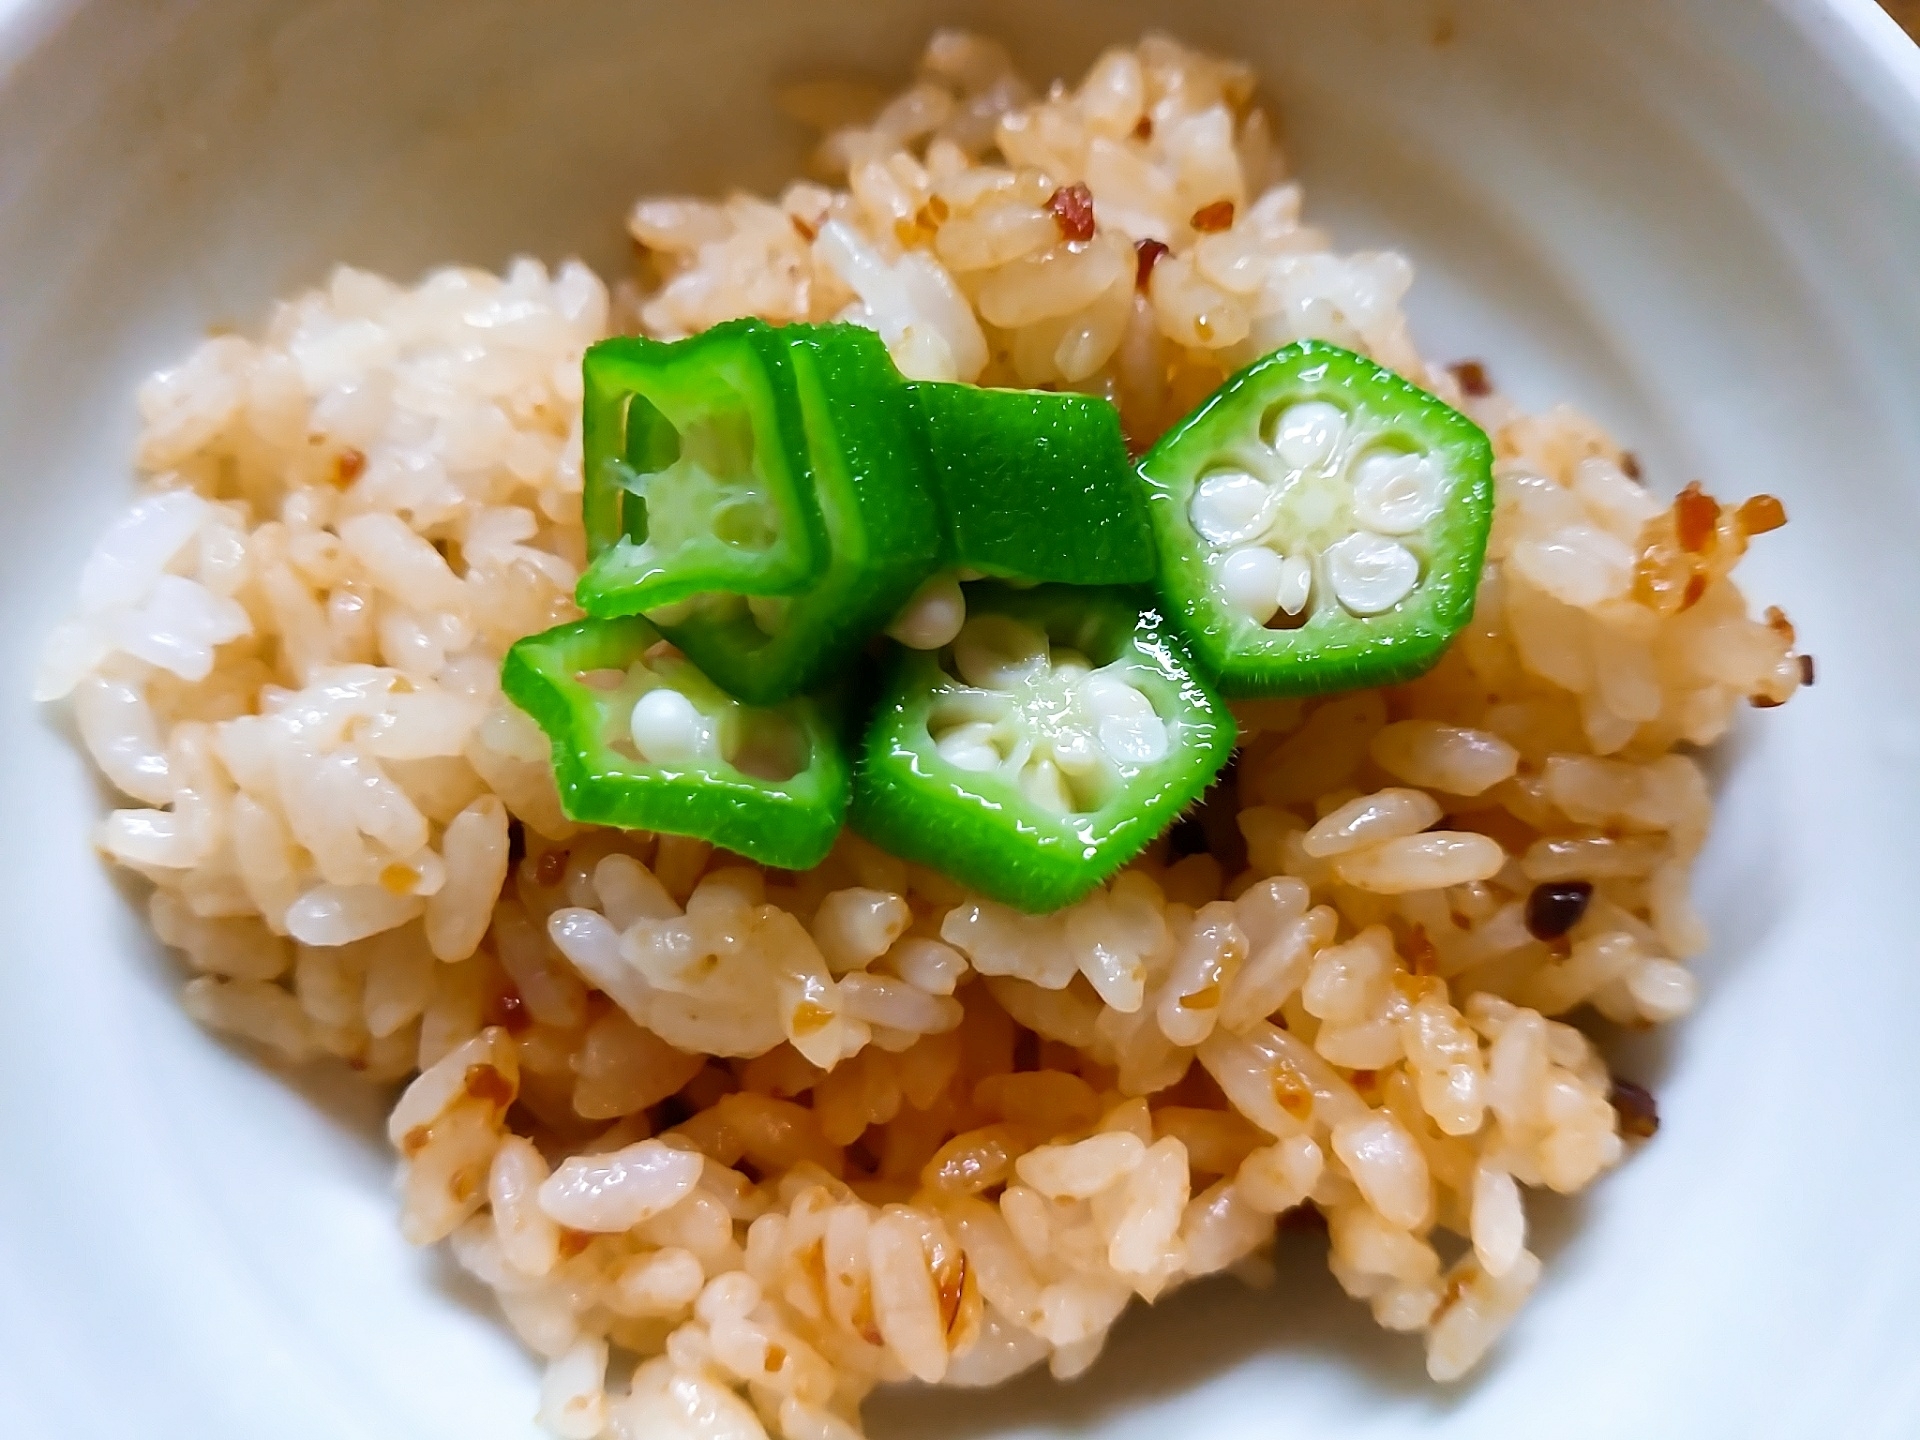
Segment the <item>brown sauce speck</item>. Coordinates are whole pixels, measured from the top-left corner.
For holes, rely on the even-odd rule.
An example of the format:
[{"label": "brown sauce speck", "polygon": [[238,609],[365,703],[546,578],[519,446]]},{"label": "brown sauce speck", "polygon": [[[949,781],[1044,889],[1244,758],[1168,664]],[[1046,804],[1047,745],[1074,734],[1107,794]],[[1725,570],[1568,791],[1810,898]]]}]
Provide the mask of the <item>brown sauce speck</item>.
[{"label": "brown sauce speck", "polygon": [[484,1181],[485,1173],[484,1167],[476,1166],[468,1166],[456,1171],[449,1182],[449,1193],[457,1203],[464,1204],[478,1194]]},{"label": "brown sauce speck", "polygon": [[1780,637],[1789,647],[1796,642],[1797,636],[1791,621],[1779,607],[1775,606],[1767,609],[1764,613],[1764,618],[1770,632]]},{"label": "brown sauce speck", "polygon": [[813,1001],[802,1001],[794,1010],[790,1023],[792,1032],[797,1035],[811,1035],[824,1028],[833,1018],[832,1013]]},{"label": "brown sauce speck", "polygon": [[547,889],[557,885],[566,873],[568,853],[565,849],[553,849],[543,853],[536,863],[533,877],[537,885]]},{"label": "brown sauce speck", "polygon": [[1800,674],[1801,685],[1811,688],[1815,683],[1816,671],[1814,657],[1809,654],[1800,654],[1797,658]]},{"label": "brown sauce speck", "polygon": [[1612,1082],[1608,1100],[1617,1113],[1622,1134],[1635,1139],[1651,1138],[1658,1130],[1660,1123],[1656,1099],[1649,1090],[1633,1082],[1616,1078]]},{"label": "brown sauce speck", "polygon": [[463,1079],[463,1088],[468,1096],[503,1110],[515,1097],[515,1087],[502,1072],[490,1064],[481,1063],[468,1066]]},{"label": "brown sauce speck", "polygon": [[404,1156],[410,1159],[417,1155],[431,1142],[431,1128],[423,1124],[414,1127],[405,1133],[401,1141],[400,1148]]},{"label": "brown sauce speck", "polygon": [[1751,497],[1741,504],[1735,514],[1743,531],[1749,536],[1757,536],[1779,529],[1787,523],[1787,515],[1781,502],[1775,496],[1760,494]]},{"label": "brown sauce speck", "polygon": [[1697,572],[1689,576],[1683,594],[1680,610],[1691,609],[1704,595],[1708,583],[1705,576]]},{"label": "brown sauce speck", "polygon": [[1410,927],[1400,947],[1413,976],[1430,976],[1437,973],[1437,952],[1423,925],[1416,923]]},{"label": "brown sauce speck", "polygon": [[508,983],[495,998],[488,1012],[488,1023],[505,1029],[509,1034],[518,1035],[532,1026],[533,1019],[516,987]]},{"label": "brown sauce speck", "polygon": [[1310,1083],[1289,1063],[1282,1061],[1276,1070],[1272,1082],[1272,1091],[1275,1101],[1283,1111],[1296,1120],[1305,1122],[1313,1113],[1315,1096]]},{"label": "brown sauce speck", "polygon": [[765,1373],[776,1374],[787,1363],[788,1353],[784,1347],[776,1343],[769,1343],[764,1354],[763,1362]]},{"label": "brown sauce speck", "polygon": [[816,238],[817,230],[800,216],[790,214],[789,218],[792,227],[799,236],[809,244]]},{"label": "brown sauce speck", "polygon": [[1717,501],[1705,493],[1699,481],[1689,484],[1675,500],[1674,509],[1677,537],[1682,548],[1690,554],[1699,554],[1705,551],[1714,537],[1720,514],[1720,507]]},{"label": "brown sauce speck", "polygon": [[562,1259],[570,1259],[584,1252],[595,1238],[592,1233],[568,1227],[560,1227],[557,1239],[557,1249]]},{"label": "brown sauce speck", "polygon": [[1541,941],[1560,941],[1584,917],[1594,892],[1593,884],[1583,879],[1538,884],[1528,895],[1525,908],[1525,924],[1530,934]]},{"label": "brown sauce speck", "polygon": [[1055,190],[1045,203],[1045,208],[1051,213],[1064,240],[1072,243],[1092,240],[1096,227],[1092,193],[1084,183],[1076,183]]},{"label": "brown sauce speck", "polygon": [[936,1277],[943,1333],[951,1335],[960,1317],[969,1277],[969,1271],[964,1251],[956,1252],[953,1263],[939,1267]]},{"label": "brown sauce speck", "polygon": [[1474,398],[1482,398],[1491,394],[1493,388],[1484,364],[1476,360],[1463,360],[1450,365],[1449,369],[1465,395]]},{"label": "brown sauce speck", "polygon": [[1620,456],[1619,465],[1622,472],[1630,479],[1638,482],[1643,479],[1643,471],[1641,463],[1637,455],[1631,451],[1626,451]]},{"label": "brown sauce speck", "polygon": [[1152,272],[1158,261],[1169,252],[1169,247],[1159,240],[1148,238],[1136,242],[1136,287],[1144,291],[1149,284]]},{"label": "brown sauce speck", "polygon": [[1188,221],[1194,230],[1201,233],[1216,233],[1230,229],[1235,219],[1235,203],[1228,198],[1211,202],[1196,209]]},{"label": "brown sauce speck", "polygon": [[1151,139],[1154,131],[1154,125],[1151,116],[1143,114],[1133,128],[1132,135],[1137,139],[1143,141]]},{"label": "brown sauce speck", "polygon": [[342,450],[335,458],[333,469],[333,481],[336,486],[344,488],[352,484],[365,470],[367,463],[367,456],[358,449],[349,447]]}]

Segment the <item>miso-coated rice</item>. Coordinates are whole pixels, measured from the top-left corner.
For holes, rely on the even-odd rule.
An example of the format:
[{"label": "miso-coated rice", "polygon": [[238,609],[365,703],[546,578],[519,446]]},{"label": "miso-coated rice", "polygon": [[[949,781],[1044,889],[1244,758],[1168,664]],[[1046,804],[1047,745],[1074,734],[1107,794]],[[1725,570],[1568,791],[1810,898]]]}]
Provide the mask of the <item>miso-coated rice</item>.
[{"label": "miso-coated rice", "polygon": [[[545,1365],[540,1422],[572,1440],[848,1440],[876,1383],[988,1384],[1043,1362],[1063,1378],[1087,1369],[1125,1306],[1222,1269],[1255,1275],[1281,1214],[1308,1205],[1325,1217],[1333,1274],[1386,1328],[1419,1336],[1436,1381],[1469,1371],[1539,1280],[1527,1233],[1528,1191],[1578,1192],[1624,1156],[1613,1078],[1580,1022],[1664,1023],[1689,1011],[1705,932],[1688,884],[1712,811],[1696,750],[1802,682],[1792,628],[1776,610],[1756,620],[1729,572],[1780,507],[1647,488],[1631,455],[1574,410],[1519,414],[1473,366],[1437,367],[1415,352],[1400,306],[1413,272],[1395,253],[1342,253],[1309,225],[1249,71],[1154,38],[1103,55],[1079,84],[1034,92],[990,41],[939,33],[911,86],[874,115],[831,83],[796,87],[787,103],[828,127],[810,178],[772,198],[646,198],[630,212],[639,268],[612,288],[579,264],[440,271],[411,287],[350,268],[278,306],[257,338],[213,337],[140,390],[142,493],[107,531],[81,577],[78,615],[51,640],[38,693],[71,699],[87,750],[127,801],[100,825],[99,848],[151,881],[152,926],[185,959],[190,1013],[288,1065],[343,1062],[400,1093],[390,1122],[406,1236],[451,1248]],[[1084,902],[1044,919],[1019,915],[849,838],[814,872],[767,872],[691,839],[576,828],[560,814],[542,734],[498,695],[498,661],[510,641],[578,614],[581,349],[620,329],[674,338],[739,314],[872,325],[909,376],[1081,389],[1110,397],[1141,447],[1245,361],[1306,335],[1362,350],[1470,412],[1496,440],[1499,508],[1475,618],[1431,675],[1387,690],[1236,706],[1243,746],[1206,810]],[[1645,1092],[1626,1088],[1634,1132],[1649,1129]]]}]

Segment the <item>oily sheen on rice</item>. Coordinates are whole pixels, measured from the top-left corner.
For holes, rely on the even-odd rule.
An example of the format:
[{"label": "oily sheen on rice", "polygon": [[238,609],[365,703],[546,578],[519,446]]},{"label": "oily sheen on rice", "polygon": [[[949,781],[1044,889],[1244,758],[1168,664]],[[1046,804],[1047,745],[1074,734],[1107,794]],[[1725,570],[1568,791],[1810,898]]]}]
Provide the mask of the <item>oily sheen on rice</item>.
[{"label": "oily sheen on rice", "polygon": [[[71,699],[87,750],[128,803],[101,823],[100,849],[150,881],[154,931],[185,958],[190,1012],[289,1063],[341,1061],[403,1091],[391,1115],[407,1236],[450,1246],[547,1366],[539,1417],[558,1437],[849,1440],[863,1395],[883,1381],[986,1385],[1043,1362],[1062,1377],[1085,1370],[1128,1302],[1226,1268],[1254,1276],[1279,1214],[1309,1204],[1326,1217],[1333,1273],[1388,1329],[1419,1333],[1437,1380],[1471,1368],[1536,1284],[1525,1190],[1578,1191],[1623,1155],[1607,1064],[1569,1016],[1658,1023],[1687,1012],[1704,935],[1688,886],[1712,807],[1693,748],[1720,738],[1738,708],[1787,700],[1802,677],[1785,617],[1754,620],[1728,572],[1778,507],[1656,497],[1612,440],[1570,410],[1529,417],[1415,353],[1399,306],[1412,272],[1395,254],[1342,254],[1308,226],[1247,71],[1151,37],[1038,99],[990,42],[938,34],[912,86],[873,116],[825,84],[786,97],[827,128],[817,171],[773,199],[646,199],[631,214],[642,267],[612,293],[579,264],[439,271],[411,288],[351,269],[277,307],[260,336],[213,338],[141,389],[143,494],[107,530],[81,578],[78,613],[50,643],[38,693]],[[813,872],[766,872],[688,838],[580,829],[560,814],[543,735],[498,695],[498,661],[512,640],[569,618],[580,565],[580,352],[613,329],[677,337],[741,313],[872,325],[910,376],[1099,392],[1144,444],[1247,359],[1306,335],[1363,350],[1475,415],[1497,442],[1498,512],[1474,621],[1431,675],[1391,690],[1238,706],[1243,747],[1195,854],[1159,845],[1100,891],[1059,915],[1021,916],[848,838]],[[1593,895],[1565,937],[1536,939],[1525,912],[1534,885],[1577,880]],[[1073,240],[1056,191],[1087,186],[1097,229]]]}]

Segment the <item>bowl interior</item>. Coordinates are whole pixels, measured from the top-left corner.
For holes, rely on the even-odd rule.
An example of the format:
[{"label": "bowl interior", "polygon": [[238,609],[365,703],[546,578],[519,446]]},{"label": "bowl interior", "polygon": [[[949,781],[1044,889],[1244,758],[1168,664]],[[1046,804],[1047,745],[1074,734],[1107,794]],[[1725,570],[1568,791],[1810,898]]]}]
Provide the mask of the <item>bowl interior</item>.
[{"label": "bowl interior", "polygon": [[608,273],[624,262],[623,210],[641,192],[777,186],[803,143],[767,97],[773,80],[833,69],[899,78],[935,24],[968,23],[1007,39],[1035,78],[1074,74],[1105,44],[1156,26],[1259,66],[1316,219],[1352,248],[1393,246],[1416,262],[1415,331],[1430,355],[1481,359],[1529,407],[1575,400],[1638,450],[1654,484],[1780,495],[1794,524],[1761,542],[1744,573],[1751,597],[1786,607],[1820,664],[1818,689],[1743,725],[1715,761],[1722,810],[1698,883],[1714,935],[1699,1013],[1669,1036],[1620,1038],[1618,1068],[1660,1092],[1663,1132],[1584,1202],[1534,1201],[1548,1267],[1542,1291],[1481,1376],[1446,1392],[1427,1385],[1414,1344],[1381,1334],[1327,1277],[1318,1244],[1286,1240],[1270,1291],[1206,1283],[1123,1323],[1102,1363],[1072,1386],[1032,1377],[989,1395],[886,1394],[869,1408],[874,1436],[1387,1435],[1814,1433],[1818,1416],[1887,1435],[1920,1431],[1910,1301],[1920,1257],[1904,1208],[1920,1169],[1902,1134],[1920,1102],[1908,1038],[1920,991],[1904,909],[1917,877],[1909,814],[1920,767],[1919,411],[1909,401],[1920,362],[1920,69],[1867,1],[1620,0],[1601,8],[1474,0],[930,3],[694,6],[586,0],[560,9],[489,0],[444,6],[221,3],[0,5],[0,503],[14,547],[0,578],[0,708],[11,824],[0,836],[5,1166],[0,1166],[0,1434],[103,1435],[487,1437],[530,1435],[536,1369],[446,1261],[400,1242],[377,1098],[342,1077],[278,1077],[198,1032],[173,1002],[178,978],[87,843],[105,797],[71,747],[67,718],[24,699],[42,639],[68,606],[85,549],[129,488],[133,385],[213,325],[256,325],[271,299],[345,260],[409,277],[433,263],[581,254]]}]

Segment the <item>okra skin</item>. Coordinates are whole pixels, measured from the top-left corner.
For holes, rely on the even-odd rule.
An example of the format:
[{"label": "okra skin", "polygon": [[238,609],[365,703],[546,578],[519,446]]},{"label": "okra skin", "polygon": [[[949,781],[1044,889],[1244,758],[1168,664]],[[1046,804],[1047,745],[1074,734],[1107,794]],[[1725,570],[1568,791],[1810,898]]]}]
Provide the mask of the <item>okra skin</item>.
[{"label": "okra skin", "polygon": [[[583,519],[590,563],[577,586],[576,599],[589,614],[604,618],[641,613],[714,591],[763,596],[795,594],[814,582],[826,565],[826,534],[815,496],[794,368],[779,332],[757,319],[742,319],[671,344],[640,337],[616,337],[591,346],[583,359]],[[671,528],[656,511],[677,479],[698,494],[700,460],[717,461],[726,476],[709,476],[708,494],[727,490],[752,502],[740,509],[772,536],[702,535],[664,552],[655,541]]]},{"label": "okra skin", "polygon": [[707,607],[661,629],[716,681],[743,700],[765,704],[826,681],[887,625],[913,592],[941,563],[943,528],[907,393],[879,336],[861,327],[838,323],[830,326],[787,326],[776,332],[788,348],[825,541],[826,567],[807,588],[784,603],[784,622],[778,633],[768,634],[742,606]]},{"label": "okra skin", "polygon": [[1061,815],[1036,806],[1009,777],[960,768],[939,752],[930,723],[936,702],[969,689],[949,671],[952,646],[937,652],[898,650],[856,766],[849,822],[857,832],[895,855],[936,869],[989,898],[1035,914],[1052,911],[1081,899],[1140,852],[1206,789],[1230,756],[1236,737],[1232,717],[1143,590],[1045,586],[1024,590],[981,583],[968,587],[969,616],[1000,613],[1040,629],[1054,648],[1079,651],[1098,668],[1119,663],[1126,681],[1148,697],[1171,737],[1166,757],[1126,773],[1113,796],[1089,811]]},{"label": "okra skin", "polygon": [[619,688],[599,689],[582,678],[644,665],[711,705],[727,701],[684,660],[661,656],[661,634],[642,617],[577,621],[517,641],[502,664],[501,683],[506,697],[535,720],[551,740],[555,780],[564,814],[584,823],[695,836],[763,864],[790,869],[806,869],[826,858],[843,822],[850,792],[850,770],[833,706],[804,696],[746,717],[745,724],[777,725],[781,743],[795,737],[805,748],[804,763],[783,779],[746,773],[722,758],[662,766],[641,760],[626,740],[632,698]]},{"label": "okra skin", "polygon": [[[1473,421],[1390,370],[1325,341],[1302,341],[1266,356],[1238,372],[1148,451],[1137,467],[1148,493],[1158,555],[1160,593],[1198,660],[1229,697],[1306,696],[1402,682],[1430,670],[1473,612],[1494,507],[1491,442]],[[1325,602],[1313,607],[1299,625],[1262,625],[1224,603],[1209,567],[1209,548],[1190,519],[1190,507],[1203,473],[1215,463],[1256,463],[1263,423],[1285,406],[1320,400],[1344,410],[1379,445],[1427,454],[1445,480],[1439,513],[1418,534],[1401,537],[1421,561],[1421,578],[1411,593],[1384,614],[1359,615]]]},{"label": "okra skin", "polygon": [[1154,573],[1153,539],[1143,490],[1133,470],[1115,407],[1096,397],[1070,393],[995,388],[937,382],[916,382],[909,386],[925,437],[930,471],[946,521],[948,563],[956,569],[1004,579],[1086,585],[1149,583]]}]

